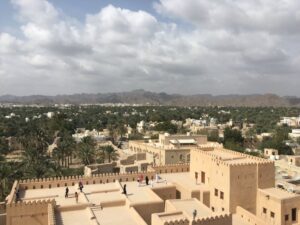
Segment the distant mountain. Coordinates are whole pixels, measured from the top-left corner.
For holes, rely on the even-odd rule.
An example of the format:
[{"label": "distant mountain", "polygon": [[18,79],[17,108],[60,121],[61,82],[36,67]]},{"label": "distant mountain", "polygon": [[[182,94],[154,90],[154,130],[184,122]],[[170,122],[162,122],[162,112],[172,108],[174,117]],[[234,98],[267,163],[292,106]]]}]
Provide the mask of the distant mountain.
[{"label": "distant mountain", "polygon": [[163,105],[186,106],[247,106],[251,107],[266,106],[282,107],[300,106],[300,98],[291,96],[281,97],[274,94],[234,95],[221,95],[215,96],[207,94],[191,95],[168,94],[163,92],[159,93],[151,92],[143,90],[135,90],[130,92],[110,93],[86,94],[61,95],[53,96],[34,95],[28,96],[20,96],[6,95],[0,96],[0,103],[30,104],[41,104],[45,105],[62,104],[93,104],[116,103],[138,104]]}]

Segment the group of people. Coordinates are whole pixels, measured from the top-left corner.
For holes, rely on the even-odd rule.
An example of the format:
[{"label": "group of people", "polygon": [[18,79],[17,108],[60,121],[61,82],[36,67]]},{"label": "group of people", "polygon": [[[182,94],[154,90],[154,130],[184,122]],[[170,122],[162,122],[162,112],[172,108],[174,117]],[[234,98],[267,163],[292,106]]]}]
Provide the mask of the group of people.
[{"label": "group of people", "polygon": [[[83,192],[83,183],[80,181],[78,185],[78,190],[79,188],[80,192]],[[70,188],[66,187],[65,192],[65,198],[68,198],[69,196],[69,189]],[[76,203],[78,203],[78,199],[79,195],[78,192],[75,192],[74,194],[76,201]]]},{"label": "group of people", "polygon": [[[142,173],[140,176],[139,175],[137,179],[138,185],[139,186],[141,186],[142,182],[143,184],[144,177]],[[149,179],[147,175],[145,178],[145,181],[146,185],[149,185]]]},{"label": "group of people", "polygon": [[[140,187],[144,180],[144,177],[142,173],[137,179],[138,183],[138,187],[139,185]],[[78,184],[78,190],[79,188],[80,192],[83,192],[83,184],[80,180]],[[127,194],[127,188],[125,183],[124,186],[121,188],[123,189],[122,194],[128,195]],[[145,176],[145,183],[147,186],[150,185],[150,181],[148,176]],[[69,196],[69,189],[70,188],[66,187],[65,192],[65,198],[68,198]],[[155,176],[155,179],[157,183],[158,183],[161,178],[157,173]],[[77,204],[78,202],[79,193],[75,192],[74,194],[76,201]],[[16,202],[19,198],[19,191],[16,191]],[[153,179],[152,178],[151,183],[152,188],[154,183]]]},{"label": "group of people", "polygon": [[[163,180],[159,175],[160,174],[155,174],[155,181],[153,179],[150,181],[148,176],[145,177],[145,181],[146,185],[151,185],[153,188],[153,186],[155,182],[157,183],[161,182],[159,181],[162,180],[166,183],[167,183],[166,179]],[[138,176],[137,180],[138,182],[138,186],[141,186],[142,182],[143,184],[144,178],[143,174],[139,175],[141,176]]]}]

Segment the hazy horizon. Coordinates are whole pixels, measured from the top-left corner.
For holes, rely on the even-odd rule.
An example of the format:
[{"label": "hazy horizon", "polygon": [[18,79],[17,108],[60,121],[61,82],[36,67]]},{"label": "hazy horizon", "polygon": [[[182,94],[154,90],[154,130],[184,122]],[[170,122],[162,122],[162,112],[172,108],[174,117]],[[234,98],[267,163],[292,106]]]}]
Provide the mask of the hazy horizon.
[{"label": "hazy horizon", "polygon": [[141,88],[149,91],[182,94],[186,95],[201,94],[224,95],[237,94],[241,95],[270,93],[282,96],[299,96],[300,66],[299,40],[300,36],[300,2],[296,0],[284,1],[261,0],[250,2],[246,0],[223,0],[215,2],[208,0],[100,0],[89,1],[29,0],[5,0],[1,2],[0,15],[0,95],[15,95],[19,96],[38,95],[55,95],[79,93],[104,93],[129,91]]},{"label": "hazy horizon", "polygon": [[104,94],[127,93],[140,91],[156,93],[156,94],[160,94],[163,93],[169,95],[181,95],[185,96],[200,95],[208,95],[216,97],[219,96],[249,96],[254,95],[252,96],[259,95],[275,95],[281,97],[295,97],[299,98],[300,96],[298,95],[280,95],[273,93],[256,93],[242,94],[234,93],[222,94],[202,93],[186,94],[182,94],[174,92],[174,93],[162,91],[153,91],[142,89],[135,89],[126,91],[106,92],[100,92],[88,93],[84,92],[80,93],[81,92],[76,93],[76,92],[68,94],[48,94],[50,95],[44,94],[32,94],[22,95],[8,94],[4,94],[0,95],[0,97],[7,96],[24,97],[35,96],[39,96],[54,97],[59,96],[78,95],[89,95]]}]

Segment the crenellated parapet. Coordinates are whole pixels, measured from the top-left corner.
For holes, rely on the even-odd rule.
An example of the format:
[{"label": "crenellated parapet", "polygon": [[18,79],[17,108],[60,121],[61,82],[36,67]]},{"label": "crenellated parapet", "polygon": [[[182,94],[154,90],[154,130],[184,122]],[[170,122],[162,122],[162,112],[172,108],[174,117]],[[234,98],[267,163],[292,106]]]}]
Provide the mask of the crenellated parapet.
[{"label": "crenellated parapet", "polygon": [[231,225],[232,223],[232,215],[230,214],[221,214],[223,215],[218,215],[207,217],[201,218],[197,218],[190,223],[193,225],[210,225],[214,224]]},{"label": "crenellated parapet", "polygon": [[59,187],[74,186],[80,182],[80,181],[85,185],[93,184],[112,183],[118,180],[122,182],[123,181],[135,181],[139,175],[144,174],[142,175],[147,176],[151,178],[154,178],[154,172],[144,172],[136,173],[138,172],[133,172],[131,173],[112,173],[100,174],[96,174],[90,177],[80,176],[57,177],[39,179],[35,179],[21,180],[19,183],[20,189],[26,190],[27,189],[43,189],[47,188],[50,189],[55,187]]},{"label": "crenellated parapet", "polygon": [[35,222],[36,220],[43,221],[43,225],[45,224],[50,225],[55,225],[54,218],[54,208],[56,204],[55,200],[35,200],[33,201],[20,201],[15,203],[11,203],[6,205],[7,220],[7,224],[36,224]]},{"label": "crenellated parapet", "polygon": [[132,181],[136,181],[138,177],[142,174],[145,178],[147,175],[150,179],[154,179],[156,173],[168,173],[185,172],[189,172],[189,164],[170,164],[172,165],[159,166],[150,168],[149,171],[142,172],[122,173],[115,173],[95,174],[89,177],[81,176],[74,176],[56,177],[35,179],[19,180],[18,185],[21,190],[32,189],[49,189],[57,187],[75,186],[77,184],[81,181],[84,185],[95,184],[108,183],[112,183],[116,181],[124,182]]},{"label": "crenellated parapet", "polygon": [[30,207],[34,206],[39,207],[43,205],[47,205],[48,208],[48,204],[55,205],[55,200],[52,200],[48,199],[46,200],[40,200],[24,201],[20,201],[13,203],[8,204],[6,205],[7,209],[11,208],[12,209],[23,207],[30,206]]},{"label": "crenellated parapet", "polygon": [[189,220],[187,219],[174,219],[176,220],[172,220],[164,221],[163,225],[187,225],[189,224]]},{"label": "crenellated parapet", "polygon": [[[208,157],[214,162],[217,164],[232,167],[246,166],[257,165],[274,165],[274,162],[269,160],[254,156],[249,155],[239,152],[221,148],[209,150],[205,149],[194,149],[191,151],[196,151],[200,156],[201,159],[201,155]],[[226,154],[226,157],[223,156]]]},{"label": "crenellated parapet", "polygon": [[185,172],[189,172],[190,168],[190,164],[188,163],[183,163],[179,164],[172,164],[161,166],[153,166],[147,169],[150,171],[154,171],[156,173],[174,173]]},{"label": "crenellated parapet", "polygon": [[54,209],[55,211],[54,207],[55,205],[53,202],[52,204],[48,204],[48,225],[56,225],[55,213]]}]

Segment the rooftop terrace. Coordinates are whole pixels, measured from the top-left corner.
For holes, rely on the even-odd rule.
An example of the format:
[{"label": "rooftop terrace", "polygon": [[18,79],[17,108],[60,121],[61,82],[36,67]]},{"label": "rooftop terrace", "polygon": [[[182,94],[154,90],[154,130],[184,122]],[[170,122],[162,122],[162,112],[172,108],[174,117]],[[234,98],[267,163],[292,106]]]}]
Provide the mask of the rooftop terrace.
[{"label": "rooftop terrace", "polygon": [[[259,189],[259,192],[264,194],[269,197],[280,200],[288,199],[293,198],[295,198],[296,194],[292,193],[282,189],[276,188],[268,188],[266,189]],[[297,196],[300,198],[300,195]]]}]

